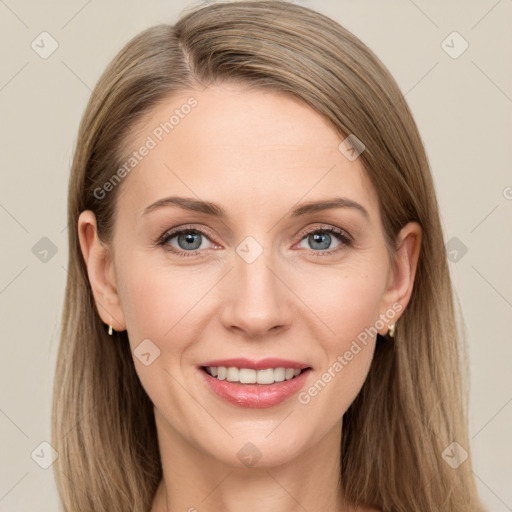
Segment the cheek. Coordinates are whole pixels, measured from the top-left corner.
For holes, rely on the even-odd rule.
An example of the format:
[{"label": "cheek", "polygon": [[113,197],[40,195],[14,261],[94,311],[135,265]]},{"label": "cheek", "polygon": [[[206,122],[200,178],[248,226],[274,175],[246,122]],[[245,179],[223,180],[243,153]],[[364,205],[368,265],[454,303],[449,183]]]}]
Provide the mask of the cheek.
[{"label": "cheek", "polygon": [[369,370],[374,352],[376,332],[372,329],[379,318],[381,301],[385,286],[386,270],[383,266],[358,264],[342,269],[331,269],[311,274],[301,291],[304,301],[325,326],[322,336],[317,337],[323,353],[322,366],[316,373],[314,383],[298,397],[300,403],[320,408],[322,415],[332,423],[346,411],[357,395],[363,385]]},{"label": "cheek", "polygon": [[382,265],[361,262],[341,267],[320,269],[313,272],[306,273],[309,277],[297,282],[297,293],[324,324],[326,333],[332,334],[325,337],[334,348],[341,349],[365,329],[375,324],[379,314],[382,299],[385,288],[386,270]]},{"label": "cheek", "polygon": [[131,340],[143,338],[154,338],[159,341],[168,338],[176,326],[187,321],[187,316],[195,307],[211,286],[211,277],[192,270],[171,268],[171,265],[147,264],[148,260],[141,257],[134,259],[125,265],[122,275],[123,286],[120,290],[127,328]]},{"label": "cheek", "polygon": [[[188,354],[187,350],[201,334],[200,323],[195,321],[201,313],[201,300],[216,281],[211,277],[188,269],[172,269],[169,265],[148,264],[149,259],[142,256],[125,263],[120,274],[124,277],[120,291],[128,336],[134,359],[135,369],[145,390],[157,407],[180,412],[182,417],[186,417],[183,403],[187,404],[187,396],[179,384],[183,377],[180,372],[182,358]],[[145,365],[143,359],[138,359],[138,354],[143,352],[139,347],[145,347],[144,352],[150,352],[150,364]],[[147,344],[148,338],[155,345]],[[158,354],[153,360],[153,354]]]}]

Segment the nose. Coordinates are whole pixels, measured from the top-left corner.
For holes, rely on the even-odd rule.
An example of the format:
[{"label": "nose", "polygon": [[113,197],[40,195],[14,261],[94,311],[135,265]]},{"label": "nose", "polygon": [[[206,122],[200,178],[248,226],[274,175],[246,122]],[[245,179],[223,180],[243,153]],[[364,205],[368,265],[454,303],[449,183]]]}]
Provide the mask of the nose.
[{"label": "nose", "polygon": [[250,263],[246,262],[243,258],[236,256],[234,268],[229,274],[229,279],[224,290],[226,297],[221,314],[221,320],[225,328],[235,333],[242,334],[248,339],[254,339],[276,334],[289,328],[291,324],[292,313],[291,300],[292,295],[281,279],[278,271],[264,252],[257,260]]}]

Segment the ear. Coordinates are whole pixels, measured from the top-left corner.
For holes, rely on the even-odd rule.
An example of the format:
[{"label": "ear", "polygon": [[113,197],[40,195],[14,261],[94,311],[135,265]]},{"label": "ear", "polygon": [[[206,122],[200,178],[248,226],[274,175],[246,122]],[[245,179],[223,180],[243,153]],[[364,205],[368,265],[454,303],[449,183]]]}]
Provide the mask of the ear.
[{"label": "ear", "polygon": [[[379,334],[384,335],[388,333],[388,324],[394,324],[403,313],[409,301],[412,293],[420,251],[422,238],[422,230],[420,225],[416,222],[411,222],[404,226],[397,237],[397,248],[396,259],[391,266],[389,270],[386,290],[382,300],[380,318],[383,319],[385,324],[383,328],[379,330]],[[393,310],[396,314],[391,319],[389,312]],[[389,321],[385,320],[387,317]]]},{"label": "ear", "polygon": [[117,331],[122,331],[126,329],[125,319],[118,292],[113,259],[109,248],[99,239],[95,214],[87,209],[80,214],[78,222],[78,228],[79,240],[91,287],[98,312],[103,322],[108,325],[112,325],[113,329]]}]

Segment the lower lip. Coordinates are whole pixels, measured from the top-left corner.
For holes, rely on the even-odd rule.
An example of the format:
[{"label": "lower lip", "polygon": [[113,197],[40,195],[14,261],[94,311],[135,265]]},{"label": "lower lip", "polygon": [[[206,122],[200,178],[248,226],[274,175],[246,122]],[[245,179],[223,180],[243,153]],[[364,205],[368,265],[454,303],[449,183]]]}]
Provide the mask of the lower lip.
[{"label": "lower lip", "polygon": [[204,370],[200,369],[210,389],[220,397],[233,404],[241,407],[256,408],[264,408],[273,406],[282,402],[299,391],[304,385],[310,371],[309,369],[302,371],[300,375],[287,381],[277,382],[273,384],[243,384],[236,382],[231,382],[224,380],[220,380],[210,375]]}]

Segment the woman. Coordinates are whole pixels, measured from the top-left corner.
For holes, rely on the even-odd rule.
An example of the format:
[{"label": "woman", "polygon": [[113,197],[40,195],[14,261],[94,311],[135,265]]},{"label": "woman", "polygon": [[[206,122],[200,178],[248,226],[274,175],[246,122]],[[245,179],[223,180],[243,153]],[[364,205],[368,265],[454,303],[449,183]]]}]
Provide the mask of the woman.
[{"label": "woman", "polygon": [[109,65],[95,88],[80,127],[69,187],[69,271],[55,386],[53,440],[59,454],[54,468],[65,511],[296,510],[377,511],[482,511],[472,475],[454,306],[434,186],[418,130],[395,81],[373,53],[353,35],[333,21],[309,9],[280,1],[214,4],[184,15],[175,26],[153,26],[130,41]]}]

